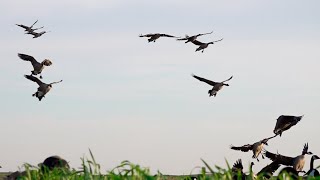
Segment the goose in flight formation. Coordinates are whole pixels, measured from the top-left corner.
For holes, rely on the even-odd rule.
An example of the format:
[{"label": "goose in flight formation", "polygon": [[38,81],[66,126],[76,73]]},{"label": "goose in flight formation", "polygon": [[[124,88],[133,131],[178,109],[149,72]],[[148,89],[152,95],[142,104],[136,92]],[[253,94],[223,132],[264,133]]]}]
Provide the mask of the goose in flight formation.
[{"label": "goose in flight formation", "polygon": [[207,43],[204,43],[197,40],[191,41],[192,43],[199,46],[196,50],[195,52],[203,50],[202,51],[203,54],[204,50],[205,49],[211,44],[214,44],[216,42],[222,41],[223,39],[224,38],[221,39]]},{"label": "goose in flight formation", "polygon": [[279,116],[277,120],[276,125],[273,132],[275,133],[273,134],[280,135],[280,138],[283,132],[289,129],[293,126],[297,124],[302,118],[304,116],[293,116],[283,115]]},{"label": "goose in flight formation", "polygon": [[175,36],[164,34],[157,33],[153,34],[149,34],[143,35],[142,34],[138,36],[141,37],[149,37],[148,42],[154,42],[161,37],[169,37],[178,38]]},{"label": "goose in flight formation", "polygon": [[41,26],[43,27],[33,29],[33,27],[38,21],[37,19],[37,21],[33,23],[30,27],[25,25],[19,24],[15,24],[18,26],[23,28],[24,29],[26,30],[24,31],[30,32],[34,32],[34,31],[42,28],[45,26]]},{"label": "goose in flight formation", "polygon": [[25,75],[25,79],[26,78],[32,81],[37,83],[39,86],[37,90],[37,92],[36,92],[31,96],[36,96],[39,100],[40,102],[42,98],[46,96],[45,95],[49,92],[52,87],[52,85],[58,83],[62,82],[62,80],[61,80],[57,82],[53,82],[48,84],[44,83],[37,78],[31,75]]},{"label": "goose in flight formation", "polygon": [[48,66],[52,65],[52,62],[50,60],[46,59],[44,60],[40,63],[33,57],[29,55],[23,54],[18,53],[18,55],[21,59],[26,61],[30,61],[34,69],[35,70],[31,71],[32,75],[36,75],[40,74],[40,79],[42,79],[42,74],[41,76],[42,71],[44,68],[44,66]]},{"label": "goose in flight formation", "polygon": [[217,92],[221,90],[223,86],[229,86],[229,84],[224,83],[232,79],[234,77],[232,76],[228,79],[224,81],[220,82],[216,82],[209,80],[206,79],[195,75],[193,74],[192,76],[200,81],[204,82],[214,87],[212,89],[208,91],[209,97],[214,96],[216,96]]},{"label": "goose in flight formation", "polygon": [[181,40],[186,40],[185,43],[191,42],[195,41],[198,37],[204,35],[211,34],[214,32],[212,31],[209,33],[198,34],[196,35],[190,36],[186,35],[185,38],[180,38],[176,40],[178,40],[183,41]]},{"label": "goose in flight formation", "polygon": [[264,159],[263,153],[262,155],[261,153],[263,149],[264,144],[265,145],[268,145],[267,141],[275,137],[276,137],[276,135],[274,136],[267,138],[266,138],[262,140],[252,144],[248,144],[238,147],[231,145],[231,147],[230,148],[234,150],[240,150],[238,151],[248,152],[250,149],[253,153],[253,154],[252,158],[256,158],[257,160],[258,161],[259,161],[258,156],[259,158],[260,153],[263,159]]},{"label": "goose in flight formation", "polygon": [[276,154],[266,151],[265,152],[265,156],[272,160],[272,161],[276,161],[280,164],[284,165],[291,166],[298,172],[303,172],[303,168],[305,164],[305,155],[308,154],[312,154],[312,152],[309,152],[308,149],[308,144],[307,142],[304,146],[303,150],[301,155],[294,157],[290,157],[284,156],[280,154]]}]

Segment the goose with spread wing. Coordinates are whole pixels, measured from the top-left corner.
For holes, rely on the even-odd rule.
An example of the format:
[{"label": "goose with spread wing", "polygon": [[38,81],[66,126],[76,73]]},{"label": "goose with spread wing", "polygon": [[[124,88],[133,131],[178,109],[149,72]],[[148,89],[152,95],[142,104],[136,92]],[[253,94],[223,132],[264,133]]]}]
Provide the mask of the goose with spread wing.
[{"label": "goose with spread wing", "polygon": [[196,50],[195,52],[200,51],[203,53],[204,52],[204,48],[205,50],[210,44],[214,44],[216,42],[222,41],[223,39],[224,38],[221,39],[207,43],[204,43],[197,40],[191,41],[192,43],[199,46]]},{"label": "goose with spread wing", "polygon": [[260,153],[263,159],[264,159],[263,153],[262,155],[261,153],[263,149],[264,144],[265,145],[268,145],[268,140],[269,140],[275,137],[276,136],[271,136],[273,137],[266,138],[260,141],[256,142],[252,144],[248,144],[241,146],[238,147],[231,145],[231,149],[240,151],[247,152],[251,150],[253,153],[253,154],[252,158],[256,158],[257,160],[258,161],[259,161],[258,156],[259,158]]},{"label": "goose with spread wing", "polygon": [[276,161],[280,164],[288,166],[292,166],[297,172],[303,172],[303,168],[305,164],[305,155],[308,154],[312,154],[312,153],[308,151],[308,144],[307,142],[304,146],[302,153],[302,154],[295,157],[290,157],[284,156],[280,154],[275,154],[268,151],[265,151],[265,156],[272,160],[272,161]]},{"label": "goose with spread wing", "polygon": [[34,57],[29,55],[18,53],[18,55],[22,60],[31,62],[32,65],[34,70],[30,72],[33,74],[31,75],[36,75],[40,74],[40,79],[42,79],[42,74],[41,76],[42,70],[43,70],[45,66],[51,66],[52,64],[52,62],[48,59],[43,60],[41,63],[37,61]]},{"label": "goose with spread wing", "polygon": [[37,92],[36,92],[31,96],[36,96],[39,100],[40,102],[44,96],[45,98],[45,96],[51,89],[53,84],[59,83],[63,81],[61,80],[57,82],[53,82],[48,84],[44,83],[36,77],[35,77],[31,75],[25,75],[25,79],[26,78],[32,81],[37,83],[39,86],[37,90]]},{"label": "goose with spread wing", "polygon": [[179,38],[177,37],[172,35],[164,34],[157,33],[153,34],[148,34],[142,35],[142,34],[138,36],[141,37],[146,37],[150,38],[148,40],[148,42],[154,42],[161,37],[166,37]]},{"label": "goose with spread wing", "polygon": [[280,116],[279,116],[277,120],[276,125],[273,132],[275,133],[273,134],[279,135],[281,136],[283,132],[289,129],[293,126],[297,124],[302,118],[304,116],[292,116],[286,115],[282,115]]},{"label": "goose with spread wing", "polygon": [[229,86],[229,84],[224,83],[232,79],[234,77],[232,76],[228,79],[224,81],[220,82],[216,82],[200,77],[193,74],[192,76],[200,81],[204,82],[214,87],[212,89],[208,91],[209,97],[214,96],[216,96],[217,92],[221,90],[223,86]]},{"label": "goose with spread wing", "polygon": [[214,32],[212,31],[209,33],[198,34],[196,35],[190,36],[186,35],[185,38],[182,38],[176,39],[180,41],[185,41],[185,43],[192,42],[196,40],[199,36],[208,35],[206,34],[211,34]]}]

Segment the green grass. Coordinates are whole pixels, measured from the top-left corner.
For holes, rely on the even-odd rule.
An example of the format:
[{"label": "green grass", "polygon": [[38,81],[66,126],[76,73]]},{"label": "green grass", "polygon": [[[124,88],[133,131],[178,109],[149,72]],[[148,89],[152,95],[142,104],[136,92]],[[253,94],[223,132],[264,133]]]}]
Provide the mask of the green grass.
[{"label": "green grass", "polygon": [[[58,168],[51,171],[42,169],[36,166],[33,166],[29,164],[24,164],[23,167],[25,170],[25,174],[18,179],[25,180],[191,180],[191,177],[196,177],[201,180],[232,180],[234,176],[237,177],[237,175],[233,174],[228,163],[227,162],[228,169],[224,169],[218,166],[211,167],[207,162],[201,159],[203,163],[203,167],[198,167],[200,170],[199,174],[195,175],[173,176],[168,175],[164,175],[159,172],[156,174],[151,174],[149,169],[145,168],[133,163],[126,161],[120,162],[122,163],[111,170],[104,173],[101,173],[100,165],[96,161],[93,155],[90,150],[90,159],[86,158],[81,158],[82,162],[81,168],[77,169],[64,169]],[[279,177],[280,180],[290,180],[289,176],[285,174],[285,177]],[[247,179],[253,179],[253,173],[247,175]],[[0,179],[1,179],[8,174],[0,173]],[[239,174],[237,179],[241,180],[241,175]],[[270,179],[276,180],[278,177],[273,177]],[[264,178],[257,177],[258,180]]]}]

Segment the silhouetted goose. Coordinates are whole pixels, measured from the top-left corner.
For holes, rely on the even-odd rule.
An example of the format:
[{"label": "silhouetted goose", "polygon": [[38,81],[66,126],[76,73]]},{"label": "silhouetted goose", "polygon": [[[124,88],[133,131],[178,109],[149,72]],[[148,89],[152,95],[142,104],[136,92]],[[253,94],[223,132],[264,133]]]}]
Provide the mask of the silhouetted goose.
[{"label": "silhouetted goose", "polygon": [[206,79],[195,75],[193,74],[192,76],[197,79],[210,85],[214,87],[212,89],[208,91],[209,97],[214,96],[216,96],[217,92],[221,90],[223,86],[228,86],[230,85],[223,82],[226,82],[232,79],[234,77],[232,76],[228,79],[224,81],[220,82],[216,82],[209,80]]},{"label": "silhouetted goose", "polygon": [[169,37],[178,38],[175,36],[164,34],[156,33],[154,34],[149,34],[143,35],[139,35],[139,37],[149,37],[148,42],[153,42],[151,41],[155,42],[158,38],[163,37]]},{"label": "silhouetted goose", "polygon": [[307,142],[304,146],[303,150],[301,155],[294,157],[289,157],[278,154],[274,154],[270,152],[266,151],[265,153],[266,157],[267,157],[273,161],[277,161],[280,164],[289,166],[293,166],[294,169],[298,172],[303,172],[303,168],[305,164],[305,155],[308,154],[312,154],[312,153],[308,151],[308,144]]},{"label": "silhouetted goose", "polygon": [[176,39],[179,40],[186,40],[185,44],[186,43],[195,41],[198,37],[203,35],[212,34],[213,32],[213,31],[209,33],[207,33],[199,34],[191,36],[186,35],[185,38]]},{"label": "silhouetted goose", "polygon": [[317,155],[313,155],[310,162],[310,167],[309,171],[304,175],[307,176],[318,176],[320,175],[318,170],[314,168],[314,160],[320,159]]},{"label": "silhouetted goose", "polygon": [[239,150],[244,152],[248,152],[250,149],[253,153],[253,154],[252,158],[256,158],[257,160],[258,161],[259,161],[258,156],[259,158],[260,153],[263,159],[264,159],[263,153],[262,155],[261,153],[263,149],[263,144],[268,145],[267,141],[270,139],[274,138],[276,136],[271,136],[273,137],[266,138],[262,140],[252,144],[248,144],[238,147],[231,145],[231,147],[230,148],[234,150]]},{"label": "silhouetted goose", "polygon": [[250,169],[250,174],[246,174],[243,172],[243,168],[242,161],[241,159],[238,159],[234,164],[231,170],[233,174],[233,179],[236,180],[240,177],[238,176],[240,176],[242,180],[248,179],[252,179],[252,177],[250,178],[248,177],[252,174],[254,176],[255,176],[252,171],[252,168],[254,164],[252,161],[250,164],[249,171]]},{"label": "silhouetted goose", "polygon": [[208,43],[204,43],[197,40],[192,41],[192,43],[199,46],[196,50],[197,51],[203,50],[202,51],[203,54],[205,48],[207,48],[210,44],[214,44],[216,42],[222,41],[223,39],[222,37],[222,39],[214,41]]},{"label": "silhouetted goose", "polygon": [[36,92],[31,96],[36,96],[39,100],[40,102],[42,98],[46,96],[45,95],[49,92],[52,87],[52,85],[58,83],[62,82],[62,80],[61,80],[57,82],[53,82],[49,84],[44,83],[37,78],[31,75],[25,75],[26,78],[32,81],[37,83],[39,86],[37,90],[37,92]]},{"label": "silhouetted goose", "polygon": [[46,59],[44,60],[40,63],[33,57],[29,55],[23,54],[18,53],[18,55],[21,59],[26,61],[30,61],[34,69],[34,70],[30,72],[34,75],[36,75],[40,74],[40,79],[42,79],[42,74],[41,76],[42,71],[44,68],[44,66],[48,66],[52,65],[52,62],[50,60]]},{"label": "silhouetted goose", "polygon": [[293,126],[297,124],[302,118],[304,116],[294,116],[282,115],[280,116],[279,116],[277,120],[276,125],[273,132],[277,135],[279,135],[281,136],[283,132],[289,129]]},{"label": "silhouetted goose", "polygon": [[257,174],[258,177],[264,177],[268,179],[271,177],[272,177],[273,173],[280,167],[280,165],[277,161],[273,161],[273,162],[261,169]]},{"label": "silhouetted goose", "polygon": [[43,169],[48,168],[48,170],[53,170],[55,168],[62,168],[69,169],[69,165],[67,161],[64,159],[58,156],[51,156],[47,158],[43,161],[44,162],[39,164],[42,170],[45,170]]},{"label": "silhouetted goose", "polygon": [[42,27],[33,29],[33,27],[38,21],[37,19],[37,21],[33,23],[30,27],[25,25],[20,24],[16,24],[16,25],[25,29],[25,31],[30,32],[32,32],[39,29],[43,28],[43,25]]},{"label": "silhouetted goose", "polygon": [[29,32],[25,34],[29,34],[33,35],[33,38],[37,38],[41,36],[46,33],[48,33],[48,31],[43,31],[39,33],[32,31],[33,32]]}]

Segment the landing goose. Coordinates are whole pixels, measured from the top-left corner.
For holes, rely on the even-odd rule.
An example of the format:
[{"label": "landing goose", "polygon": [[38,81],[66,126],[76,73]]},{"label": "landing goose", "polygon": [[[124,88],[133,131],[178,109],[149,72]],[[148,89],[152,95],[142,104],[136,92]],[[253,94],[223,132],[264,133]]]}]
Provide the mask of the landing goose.
[{"label": "landing goose", "polygon": [[25,75],[25,79],[26,78],[32,81],[37,83],[39,86],[37,90],[37,92],[36,92],[31,96],[36,96],[39,100],[40,102],[42,98],[46,96],[45,95],[49,92],[52,87],[52,85],[58,83],[62,82],[62,80],[61,80],[57,82],[53,82],[49,84],[44,83],[37,78],[31,75]]},{"label": "landing goose", "polygon": [[192,76],[200,81],[204,82],[214,87],[212,89],[208,91],[209,97],[214,96],[216,96],[217,92],[221,90],[223,86],[228,86],[230,85],[223,82],[226,82],[232,79],[234,77],[232,76],[228,79],[224,81],[220,82],[216,82],[209,80],[206,79],[195,75],[193,74]]},{"label": "landing goose", "polygon": [[281,136],[283,132],[289,129],[293,126],[297,124],[302,118],[304,116],[292,116],[286,115],[282,115],[280,116],[279,116],[277,120],[276,125],[273,132],[275,133],[273,134],[279,135]]},{"label": "landing goose", "polygon": [[263,149],[264,144],[265,145],[268,145],[268,140],[273,138],[276,136],[271,136],[273,137],[266,138],[260,141],[256,142],[252,144],[248,144],[238,147],[231,145],[231,147],[230,148],[234,150],[240,150],[238,151],[248,152],[250,149],[253,153],[253,154],[252,158],[256,158],[257,160],[258,161],[259,161],[258,156],[259,158],[260,153],[263,159],[264,159],[263,153],[262,155],[261,153]]},{"label": "landing goose", "polygon": [[138,36],[141,37],[149,37],[148,42],[154,42],[161,37],[169,37],[178,38],[175,36],[164,34],[157,33],[153,34],[149,34],[143,35],[142,34]]},{"label": "landing goose", "polygon": [[266,157],[267,157],[273,161],[277,161],[280,164],[288,166],[292,166],[297,172],[303,172],[303,168],[305,164],[305,155],[308,154],[312,154],[312,153],[308,151],[308,144],[307,142],[304,146],[303,150],[301,155],[294,157],[290,157],[284,156],[280,154],[276,154],[266,151],[265,152]]},{"label": "landing goose", "polygon": [[195,52],[202,50],[201,52],[203,53],[204,52],[204,48],[205,50],[210,44],[214,44],[216,42],[222,41],[223,39],[224,38],[221,39],[207,43],[204,43],[197,40],[192,41],[192,43],[199,46],[196,50]]},{"label": "landing goose", "polygon": [[182,38],[176,39],[180,41],[185,40],[185,43],[191,42],[195,41],[198,37],[203,35],[212,34],[213,32],[213,31],[209,33],[207,33],[199,34],[191,36],[186,35],[185,38]]},{"label": "landing goose", "polygon": [[41,76],[42,71],[44,68],[44,66],[51,66],[52,64],[52,62],[50,60],[46,59],[44,60],[40,63],[33,57],[29,55],[18,53],[18,56],[23,60],[31,62],[32,65],[34,69],[35,70],[31,71],[32,75],[36,75],[40,74],[40,79],[42,79],[42,74]]}]

